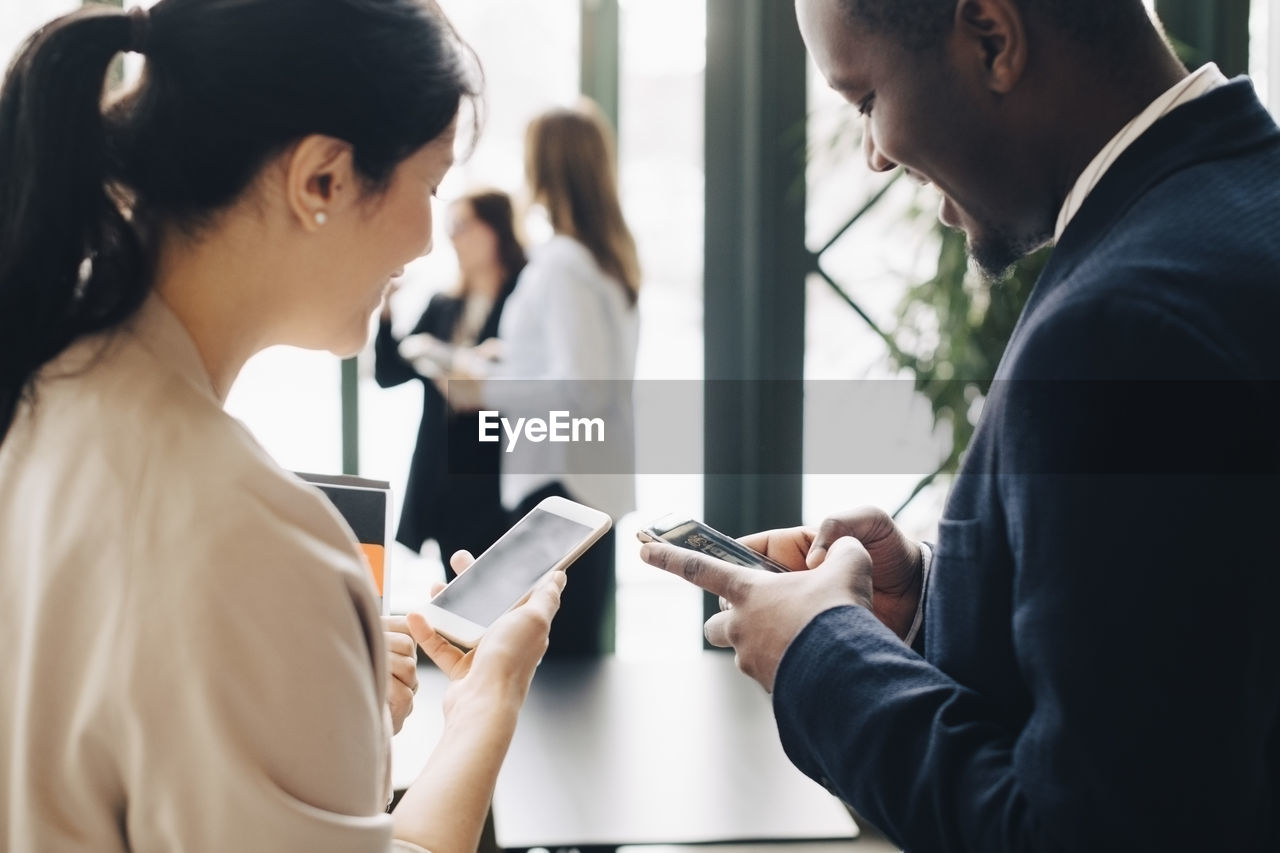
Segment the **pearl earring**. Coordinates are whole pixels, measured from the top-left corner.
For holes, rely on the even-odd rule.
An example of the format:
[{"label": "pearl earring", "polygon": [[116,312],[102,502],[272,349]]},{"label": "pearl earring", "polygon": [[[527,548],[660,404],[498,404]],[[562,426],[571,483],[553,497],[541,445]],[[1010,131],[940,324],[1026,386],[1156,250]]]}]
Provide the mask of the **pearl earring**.
[{"label": "pearl earring", "polygon": [[324,226],[327,222],[327,214],[322,211],[317,211],[314,216],[314,221],[317,226]]}]

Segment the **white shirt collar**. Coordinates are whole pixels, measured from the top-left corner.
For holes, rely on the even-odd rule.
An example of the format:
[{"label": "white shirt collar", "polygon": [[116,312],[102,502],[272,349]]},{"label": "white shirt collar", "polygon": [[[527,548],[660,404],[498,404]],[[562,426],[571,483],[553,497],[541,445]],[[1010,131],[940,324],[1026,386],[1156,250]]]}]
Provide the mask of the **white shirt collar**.
[{"label": "white shirt collar", "polygon": [[1182,105],[1226,84],[1228,80],[1214,63],[1208,63],[1180,81],[1157,98],[1141,113],[1123,127],[1086,167],[1067,196],[1059,215],[1055,231],[1055,242],[1059,239],[1088,196],[1124,151],[1162,117]]}]

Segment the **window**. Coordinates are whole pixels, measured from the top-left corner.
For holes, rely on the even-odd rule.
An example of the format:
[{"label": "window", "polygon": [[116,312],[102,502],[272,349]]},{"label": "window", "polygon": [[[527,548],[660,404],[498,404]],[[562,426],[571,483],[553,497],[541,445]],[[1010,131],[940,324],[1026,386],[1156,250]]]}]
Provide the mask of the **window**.
[{"label": "window", "polygon": [[[636,377],[643,382],[702,379],[703,329],[702,325],[704,78],[706,55],[706,4],[687,0],[620,0],[620,169],[624,205],[639,248],[645,278],[640,300],[641,328]],[[701,518],[703,497],[701,472],[658,475],[641,470],[637,478],[637,511],[618,523],[618,654],[630,657],[696,653],[701,649],[702,593],[686,582],[639,561],[635,535],[637,528],[670,511]],[[681,431],[681,440],[701,450],[703,438],[701,419],[694,414]],[[638,438],[640,459],[645,458],[644,442],[657,440],[652,430],[641,430]]]},{"label": "window", "polygon": [[[927,280],[940,247],[933,223],[936,197],[909,181],[894,181],[884,198],[851,228],[835,239],[853,215],[892,179],[868,170],[860,142],[861,123],[856,110],[830,89],[810,59],[809,86],[807,245],[815,251],[832,242],[820,256],[820,266],[881,329],[894,329],[898,306],[910,282]],[[821,276],[811,275],[807,284],[805,375],[807,386],[805,424],[806,461],[832,447],[833,433],[826,405],[841,395],[825,394],[837,381],[849,395],[849,383],[856,383],[855,398],[876,400],[877,417],[892,419],[892,427],[868,430],[884,442],[925,440],[933,433],[930,406],[911,390],[910,375],[894,370],[883,342]],[[811,522],[858,505],[871,504],[892,512],[910,495],[917,482],[932,469],[924,453],[914,452],[901,454],[921,463],[906,470],[851,470],[827,474],[806,473],[803,488],[803,517]],[[901,523],[913,536],[926,537],[939,514],[946,487],[941,484],[916,498]],[[821,462],[805,465],[806,472],[821,470]]]}]

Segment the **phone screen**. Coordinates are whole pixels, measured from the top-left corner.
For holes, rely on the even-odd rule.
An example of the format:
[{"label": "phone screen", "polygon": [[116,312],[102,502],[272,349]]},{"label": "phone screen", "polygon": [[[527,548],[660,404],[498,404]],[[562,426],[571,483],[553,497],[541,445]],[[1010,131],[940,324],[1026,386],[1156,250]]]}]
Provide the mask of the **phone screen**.
[{"label": "phone screen", "polygon": [[478,625],[487,627],[523,597],[541,576],[547,573],[594,532],[591,527],[549,512],[535,508],[478,558],[474,564],[444,589],[431,603]]}]

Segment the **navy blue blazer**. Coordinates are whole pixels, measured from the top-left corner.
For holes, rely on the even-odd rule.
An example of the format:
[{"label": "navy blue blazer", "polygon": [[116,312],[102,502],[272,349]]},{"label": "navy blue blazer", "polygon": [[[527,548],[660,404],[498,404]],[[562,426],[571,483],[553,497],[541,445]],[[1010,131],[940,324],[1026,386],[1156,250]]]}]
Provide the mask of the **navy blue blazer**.
[{"label": "navy blue blazer", "polygon": [[1246,80],[1237,80],[1169,113],[1125,151],[1072,220],[1020,318],[943,514],[926,599],[923,643],[910,650],[863,608],[830,609],[805,628],[782,658],[775,685],[775,711],[784,748],[799,768],[826,784],[908,851],[1280,851],[1280,561],[1269,541],[1280,518],[1280,183],[1280,132]]}]

